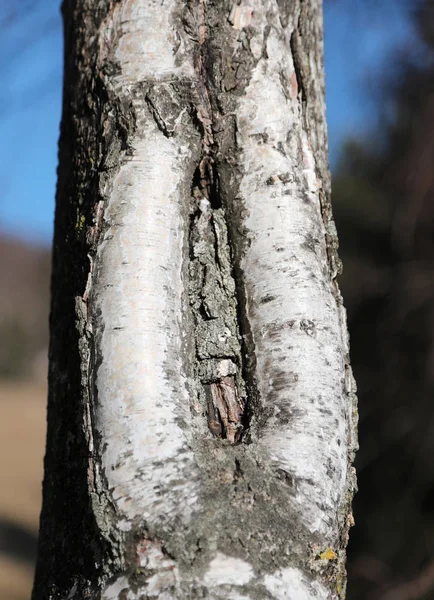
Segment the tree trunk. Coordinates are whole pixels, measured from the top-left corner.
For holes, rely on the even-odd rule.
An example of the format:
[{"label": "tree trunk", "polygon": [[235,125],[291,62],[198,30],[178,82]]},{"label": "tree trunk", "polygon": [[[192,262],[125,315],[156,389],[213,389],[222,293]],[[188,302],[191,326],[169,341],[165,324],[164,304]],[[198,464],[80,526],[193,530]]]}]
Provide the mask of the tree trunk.
[{"label": "tree trunk", "polygon": [[356,446],[355,388],[349,363],[345,314],[337,284],[337,240],[331,215],[324,106],[321,0],[64,0],[65,80],[53,261],[48,430],[41,532],[33,599],[280,599],[343,598],[345,594],[345,554],[355,480],[351,464]]}]

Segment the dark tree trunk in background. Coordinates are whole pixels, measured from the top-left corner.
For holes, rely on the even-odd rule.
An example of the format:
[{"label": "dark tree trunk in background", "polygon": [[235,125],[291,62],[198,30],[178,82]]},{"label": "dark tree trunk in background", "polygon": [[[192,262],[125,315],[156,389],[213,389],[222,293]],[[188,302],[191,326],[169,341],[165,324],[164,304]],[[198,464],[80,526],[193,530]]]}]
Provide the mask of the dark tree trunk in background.
[{"label": "dark tree trunk in background", "polygon": [[[405,36],[397,42],[393,67],[386,61],[377,78],[379,87],[375,105],[378,113],[371,136],[364,135],[346,146],[334,177],[333,198],[345,267],[342,285],[349,312],[353,363],[360,391],[360,450],[356,462],[360,487],[354,506],[356,526],[352,532],[348,558],[350,600],[432,600],[434,596],[434,421],[433,403],[434,381],[434,173],[434,3],[429,0],[414,3],[402,3],[397,13],[407,14],[413,34],[411,46]],[[373,20],[379,8],[371,4]]]},{"label": "dark tree trunk in background", "polygon": [[336,236],[330,210],[322,60],[322,18],[320,0],[267,1],[79,0],[64,2],[65,38],[65,84],[53,263],[48,434],[39,554],[33,598],[176,599],[343,598],[345,594],[345,550],[351,518],[356,411],[344,311],[336,281],[339,265]]}]

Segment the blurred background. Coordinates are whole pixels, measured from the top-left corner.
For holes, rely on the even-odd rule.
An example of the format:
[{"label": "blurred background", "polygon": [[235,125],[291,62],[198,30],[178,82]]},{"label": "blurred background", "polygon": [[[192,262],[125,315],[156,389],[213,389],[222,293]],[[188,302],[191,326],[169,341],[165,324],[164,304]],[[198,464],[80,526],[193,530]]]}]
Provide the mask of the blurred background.
[{"label": "blurred background", "polygon": [[[325,47],[328,118],[334,206],[344,266],[341,284],[348,311],[353,364],[359,388],[360,442],[357,465],[360,490],[354,504],[356,526],[352,529],[348,557],[348,600],[434,600],[434,0],[325,0]],[[25,600],[30,596],[41,496],[42,462],[44,452],[50,252],[52,234],[62,75],[62,34],[58,0],[4,0],[0,1],[0,271],[0,553],[0,599]]]}]

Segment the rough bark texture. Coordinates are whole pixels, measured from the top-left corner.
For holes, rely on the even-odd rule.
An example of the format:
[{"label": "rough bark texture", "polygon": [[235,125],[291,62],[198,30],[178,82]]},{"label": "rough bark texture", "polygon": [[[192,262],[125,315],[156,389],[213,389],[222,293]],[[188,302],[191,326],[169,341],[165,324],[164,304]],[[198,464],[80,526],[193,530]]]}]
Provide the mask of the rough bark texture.
[{"label": "rough bark texture", "polygon": [[349,363],[345,314],[335,279],[338,273],[337,240],[330,211],[322,55],[321,0],[65,0],[65,84],[53,263],[48,432],[40,544],[33,599],[273,599],[343,598],[345,594],[345,554],[355,482],[351,465],[356,445],[355,388]]}]

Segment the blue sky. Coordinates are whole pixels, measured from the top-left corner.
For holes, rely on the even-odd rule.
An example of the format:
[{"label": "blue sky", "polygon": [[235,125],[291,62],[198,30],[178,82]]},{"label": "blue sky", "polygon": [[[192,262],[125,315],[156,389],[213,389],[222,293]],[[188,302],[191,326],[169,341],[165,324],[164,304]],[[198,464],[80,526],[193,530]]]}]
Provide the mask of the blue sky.
[{"label": "blue sky", "polygon": [[[0,4],[0,74],[2,84],[0,91],[0,230],[45,244],[50,244],[52,235],[57,158],[57,149],[61,104],[62,64],[62,28],[58,0],[3,0]],[[331,164],[335,164],[343,141],[349,136],[366,135],[376,124],[376,101],[379,91],[381,73],[393,64],[393,54],[412,44],[411,22],[398,1],[385,0],[375,3],[364,0],[325,0],[325,58],[327,89],[327,111]]]}]

